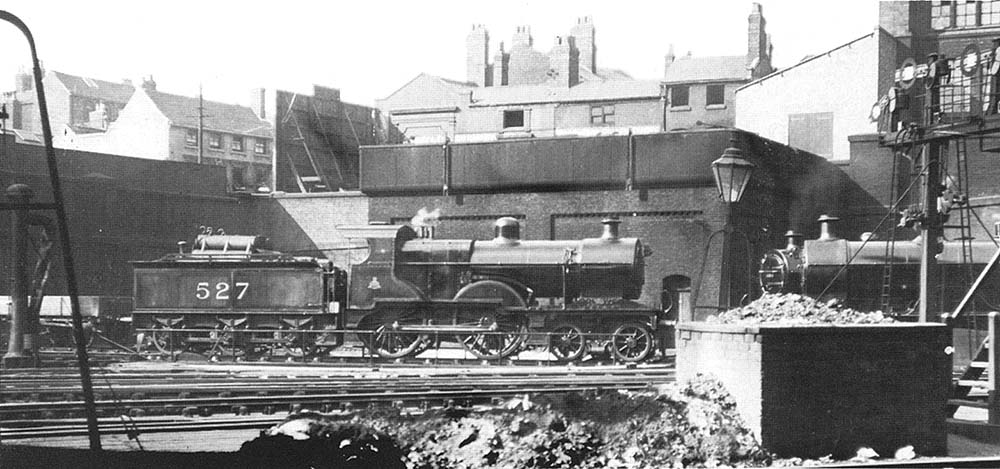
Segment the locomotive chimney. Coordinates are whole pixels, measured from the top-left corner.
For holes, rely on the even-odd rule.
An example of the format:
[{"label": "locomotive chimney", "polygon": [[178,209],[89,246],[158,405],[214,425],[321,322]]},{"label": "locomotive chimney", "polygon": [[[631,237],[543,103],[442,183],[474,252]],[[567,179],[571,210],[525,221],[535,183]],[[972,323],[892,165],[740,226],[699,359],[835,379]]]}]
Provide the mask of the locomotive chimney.
[{"label": "locomotive chimney", "polygon": [[824,214],[819,217],[817,221],[820,223],[820,235],[817,241],[831,241],[839,239],[833,232],[832,225],[840,220],[839,218]]},{"label": "locomotive chimney", "polygon": [[618,240],[619,236],[619,225],[621,224],[621,220],[614,218],[608,218],[601,220],[604,227],[601,239],[607,241],[611,241]]},{"label": "locomotive chimney", "polygon": [[786,250],[794,250],[799,249],[802,245],[803,235],[794,231],[795,230],[788,230],[784,235],[787,240]]},{"label": "locomotive chimney", "polygon": [[520,225],[517,219],[510,217],[502,217],[495,222],[494,229],[495,238],[494,241],[498,242],[511,243],[520,240]]}]

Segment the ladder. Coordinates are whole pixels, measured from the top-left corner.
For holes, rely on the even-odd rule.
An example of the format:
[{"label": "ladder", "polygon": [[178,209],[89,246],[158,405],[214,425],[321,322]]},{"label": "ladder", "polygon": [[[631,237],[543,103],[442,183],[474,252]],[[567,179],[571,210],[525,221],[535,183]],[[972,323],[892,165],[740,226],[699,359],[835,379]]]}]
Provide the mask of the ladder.
[{"label": "ladder", "polygon": [[[959,407],[989,408],[989,423],[1000,423],[1000,403],[997,399],[997,378],[1000,374],[996,371],[1000,363],[1000,347],[991,347],[991,344],[1000,343],[1000,339],[995,338],[1000,331],[1000,313],[991,312],[989,316],[988,334],[981,342],[970,363],[965,369],[953,388],[952,398],[948,400],[946,409],[948,417],[953,417]],[[947,318],[951,320],[959,316],[972,300],[985,280],[992,272],[1000,260],[1000,248],[998,248],[956,308]],[[973,390],[987,390],[986,400],[969,398]],[[983,381],[984,376],[988,379]]]},{"label": "ladder", "polygon": [[[893,313],[892,308],[892,297],[891,292],[893,268],[893,262],[895,242],[895,231],[898,224],[891,218],[887,231],[887,239],[885,245],[883,272],[883,281],[881,290],[880,301],[881,308],[884,313],[890,315]],[[892,213],[897,210],[897,188],[898,182],[897,178],[900,155],[894,152],[890,183],[889,186],[889,212]]]},{"label": "ladder", "polygon": [[[284,152],[289,166],[300,192],[310,192],[310,188],[316,185],[321,185],[326,188],[330,187],[325,174],[320,169],[316,162],[294,108],[298,95],[294,94],[289,102],[288,106],[284,115],[281,120],[281,124],[286,124],[291,123],[294,127],[297,135],[291,140],[300,142],[305,152],[306,157],[313,171],[312,175],[305,175],[301,174],[295,160],[289,152]],[[306,183],[310,184],[308,187]]]}]

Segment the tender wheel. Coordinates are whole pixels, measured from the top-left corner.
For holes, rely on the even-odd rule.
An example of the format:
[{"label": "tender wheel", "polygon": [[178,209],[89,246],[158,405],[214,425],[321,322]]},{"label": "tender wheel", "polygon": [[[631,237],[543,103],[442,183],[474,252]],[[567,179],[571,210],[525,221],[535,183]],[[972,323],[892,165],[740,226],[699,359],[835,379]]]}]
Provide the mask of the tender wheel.
[{"label": "tender wheel", "polygon": [[177,355],[186,350],[184,338],[182,333],[178,331],[171,331],[163,329],[158,329],[150,332],[147,341],[161,354],[170,356]]},{"label": "tender wheel", "polygon": [[581,329],[574,324],[564,323],[555,326],[552,331],[550,346],[550,351],[559,361],[573,361],[578,359],[583,355],[587,348],[587,341]]},{"label": "tender wheel", "polygon": [[394,331],[396,323],[392,324],[384,324],[378,327],[374,332],[372,340],[372,347],[376,354],[383,358],[395,359],[404,357],[416,353],[423,345],[425,341],[423,337],[419,334]]},{"label": "tender wheel", "polygon": [[314,355],[318,348],[315,344],[319,336],[312,334],[307,330],[288,330],[278,333],[282,342],[280,348],[283,353],[287,356],[298,358]]},{"label": "tender wheel", "polygon": [[646,358],[653,351],[653,338],[649,329],[646,325],[639,323],[627,323],[618,327],[612,336],[611,345],[612,352],[615,358],[621,361],[628,362],[637,362]]}]

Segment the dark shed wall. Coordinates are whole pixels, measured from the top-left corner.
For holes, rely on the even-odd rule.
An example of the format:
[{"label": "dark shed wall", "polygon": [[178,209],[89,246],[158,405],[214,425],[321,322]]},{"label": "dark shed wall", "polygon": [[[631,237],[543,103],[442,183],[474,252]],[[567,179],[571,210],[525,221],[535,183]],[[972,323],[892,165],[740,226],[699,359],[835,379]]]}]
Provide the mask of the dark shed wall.
[{"label": "dark shed wall", "polygon": [[[307,250],[314,247],[295,222],[272,199],[228,196],[225,167],[158,161],[99,154],[57,150],[57,154],[80,293],[86,295],[131,296],[132,282],[129,261],[154,259],[176,250],[178,241],[192,242],[202,226],[222,229],[229,234],[261,234],[272,238],[274,248]],[[14,183],[27,184],[35,191],[35,202],[53,202],[43,147],[9,143],[0,161],[0,183],[3,189]],[[10,272],[10,213],[0,213],[0,272]],[[48,294],[66,295],[62,254],[57,245],[54,250]],[[0,294],[6,294],[10,286],[6,275],[0,281]],[[47,216],[55,220],[54,212],[47,212]]]}]

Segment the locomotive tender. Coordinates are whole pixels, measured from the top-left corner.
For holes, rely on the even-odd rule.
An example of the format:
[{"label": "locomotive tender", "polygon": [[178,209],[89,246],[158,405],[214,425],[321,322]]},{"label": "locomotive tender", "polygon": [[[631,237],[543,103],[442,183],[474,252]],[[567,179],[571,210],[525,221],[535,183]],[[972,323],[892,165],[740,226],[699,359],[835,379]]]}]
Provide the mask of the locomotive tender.
[{"label": "locomotive tender", "polygon": [[[837,298],[847,306],[864,311],[873,311],[883,308],[882,301],[887,259],[891,262],[889,300],[890,312],[905,312],[913,309],[919,297],[921,241],[919,237],[911,240],[890,242],[884,240],[850,241],[834,236],[830,225],[839,219],[822,215],[819,220],[822,232],[817,240],[802,240],[803,236],[792,231],[786,233],[787,247],[766,252],[760,260],[759,280],[762,291],[770,293],[799,293],[814,297]],[[936,262],[941,270],[941,303],[935,306],[941,312],[950,312],[959,304],[972,282],[997,250],[997,245],[992,241],[973,241],[963,243],[959,241],[944,241]],[[979,289],[976,298],[984,307],[1000,304],[1000,279],[992,276],[986,279],[996,287]]]},{"label": "locomotive tender", "polygon": [[348,330],[369,350],[388,359],[415,355],[443,341],[456,341],[478,358],[491,359],[512,355],[527,345],[545,345],[559,359],[569,361],[583,357],[593,339],[604,340],[618,361],[641,361],[652,353],[659,312],[632,301],[640,296],[644,277],[644,257],[649,254],[639,239],[618,236],[618,220],[605,220],[602,237],[578,240],[521,240],[519,222],[511,217],[497,220],[493,240],[420,239],[412,228],[402,225],[372,225],[337,228],[354,243],[351,266],[343,270],[326,259],[295,256],[264,250],[262,237],[201,235],[192,250],[169,255],[154,261],[134,262],[135,288],[134,322],[141,339],[165,354],[185,350],[211,354],[222,353],[318,355],[345,344]]}]

